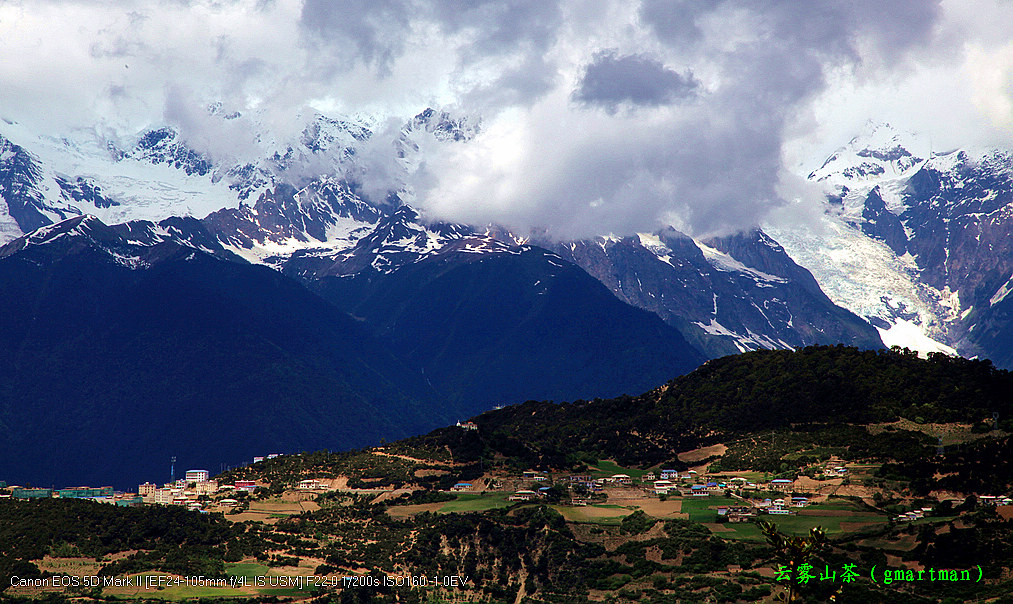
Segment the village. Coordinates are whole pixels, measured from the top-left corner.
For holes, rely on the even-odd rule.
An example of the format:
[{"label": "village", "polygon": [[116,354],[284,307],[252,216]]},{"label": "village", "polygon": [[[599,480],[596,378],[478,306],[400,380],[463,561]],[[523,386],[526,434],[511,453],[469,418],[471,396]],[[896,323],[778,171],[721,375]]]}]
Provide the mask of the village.
[{"label": "village", "polygon": [[[656,516],[694,518],[708,524],[737,524],[753,522],[759,517],[818,516],[831,499],[852,493],[872,504],[868,493],[848,488],[854,470],[869,470],[837,458],[814,466],[798,468],[797,477],[767,477],[755,472],[709,472],[707,463],[684,470],[658,468],[645,470],[623,469],[607,462],[584,473],[565,473],[531,469],[515,474],[499,472],[483,476],[480,480],[459,481],[444,492],[464,502],[461,506],[433,504],[391,506],[392,516],[408,516],[420,511],[476,511],[528,502],[552,504],[571,520],[620,518],[639,508]],[[73,498],[120,506],[163,505],[182,506],[198,512],[229,512],[244,502],[271,485],[258,480],[233,480],[228,484],[211,477],[207,469],[190,469],[184,476],[159,486],[149,481],[139,485],[136,492],[115,491],[112,486],[56,488],[21,487],[0,482],[0,499]],[[290,488],[305,507],[306,498],[336,491],[375,497],[377,501],[390,501],[414,490],[410,488],[390,489],[348,488],[345,479],[305,478]],[[909,523],[933,515],[934,505],[919,505],[895,515],[878,519]],[[980,505],[992,505],[1004,511],[1013,510],[1013,499],[1006,495],[980,494],[975,496]],[[274,454],[253,459],[253,465],[281,456]],[[578,513],[579,508],[596,508],[599,514]],[[465,430],[472,429],[469,422],[457,425]],[[827,514],[838,513],[830,504]],[[706,512],[692,515],[690,509]],[[947,504],[959,503],[958,497]]]},{"label": "village", "polygon": [[[549,498],[554,485],[562,485],[570,497],[562,504],[577,507],[618,502],[636,507],[637,500],[679,498],[686,500],[714,500],[716,504],[705,506],[715,512],[717,522],[740,523],[754,521],[759,515],[792,516],[805,509],[829,501],[831,492],[850,474],[848,468],[837,460],[819,468],[818,479],[796,478],[776,478],[755,482],[745,477],[689,470],[664,469],[647,471],[638,477],[623,473],[595,477],[590,474],[554,475],[548,471],[529,470],[522,473],[519,481],[513,481],[513,486],[518,487],[507,495],[507,500],[513,502],[536,501]],[[934,506],[922,506],[890,518],[896,522],[907,522],[921,519],[932,514]],[[453,493],[466,494],[501,489],[505,484],[497,481],[485,490],[470,482],[460,482],[451,487]],[[975,497],[981,505],[1013,506],[1013,497],[985,494]]]},{"label": "village", "polygon": [[[251,494],[257,490],[257,481],[236,481],[232,484],[221,484],[210,476],[210,471],[203,469],[186,470],[183,478],[171,480],[160,487],[154,483],[148,482],[139,485],[136,492],[117,491],[111,486],[96,487],[82,486],[59,489],[10,485],[0,481],[0,499],[6,498],[30,500],[54,498],[87,500],[124,507],[134,507],[144,505],[172,505],[183,506],[196,511],[206,512],[207,501],[213,500],[218,507],[227,507],[237,505],[239,500],[219,495],[241,492]],[[280,457],[280,453],[261,457],[253,457],[253,464]]]},{"label": "village", "polygon": [[[977,508],[991,508],[1004,519],[1013,518],[1013,500],[1006,494],[936,493],[925,499],[903,494],[903,484],[884,484],[877,474],[881,464],[830,457],[774,473],[751,470],[731,471],[714,462],[726,455],[726,445],[712,445],[680,453],[670,462],[645,468],[619,466],[615,460],[585,460],[568,471],[503,463],[482,467],[426,450],[389,445],[320,460],[340,460],[340,467],[310,462],[314,454],[261,456],[236,470],[215,477],[205,469],[187,469],[182,477],[159,486],[149,481],[138,485],[136,492],[120,492],[111,487],[38,488],[0,485],[0,497],[25,500],[74,499],[118,506],[151,506],[154,514],[165,505],[212,515],[206,520],[258,527],[256,531],[288,531],[320,512],[324,517],[338,509],[356,510],[372,520],[383,518],[385,530],[407,530],[444,515],[490,513],[479,517],[448,519],[453,522],[479,522],[478,518],[514,518],[549,513],[565,521],[574,541],[601,546],[601,552],[627,551],[632,543],[663,540],[675,530],[700,537],[702,547],[714,539],[748,548],[764,541],[762,521],[769,522],[785,535],[804,536],[815,526],[842,542],[883,551],[891,568],[908,568],[902,555],[916,532],[962,530],[968,526],[967,500],[975,499]],[[230,575],[286,578],[342,572],[329,567],[321,556],[278,548],[227,562]],[[176,586],[173,597],[192,597],[199,588],[204,595],[260,594],[267,586],[250,582],[237,587]],[[720,569],[721,576],[749,581],[775,580],[776,570],[765,565],[752,569],[730,561]],[[110,593],[139,595],[141,587],[114,587]],[[70,558],[51,558],[52,565],[85,564]],[[288,595],[302,596],[301,588],[280,584]],[[357,531],[368,524],[349,523],[342,530]],[[661,550],[645,550],[659,565]],[[358,536],[343,547],[357,548]],[[301,539],[300,549],[317,542]],[[27,588],[16,593],[36,593]]]}]

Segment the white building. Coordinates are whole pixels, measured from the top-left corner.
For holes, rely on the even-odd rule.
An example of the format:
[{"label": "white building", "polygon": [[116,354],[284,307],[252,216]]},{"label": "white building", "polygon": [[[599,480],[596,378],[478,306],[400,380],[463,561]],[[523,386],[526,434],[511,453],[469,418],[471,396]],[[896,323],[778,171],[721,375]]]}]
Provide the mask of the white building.
[{"label": "white building", "polygon": [[519,490],[512,495],[508,497],[508,500],[513,501],[527,501],[537,496],[536,492],[529,490]]},{"label": "white building", "polygon": [[655,493],[659,495],[664,494],[668,494],[672,490],[676,488],[673,482],[669,480],[655,480],[654,483],[654,487]]},{"label": "white building", "polygon": [[209,477],[209,472],[206,470],[187,470],[185,478],[186,482],[204,482],[208,481]]},{"label": "white building", "polygon": [[182,496],[182,490],[174,488],[162,488],[160,489],[156,489],[151,496],[151,503],[162,505],[169,505],[173,503],[176,498]]},{"label": "white building", "polygon": [[215,494],[218,490],[218,484],[217,480],[208,480],[204,481],[199,481],[194,483],[191,490],[198,495],[210,495]]}]

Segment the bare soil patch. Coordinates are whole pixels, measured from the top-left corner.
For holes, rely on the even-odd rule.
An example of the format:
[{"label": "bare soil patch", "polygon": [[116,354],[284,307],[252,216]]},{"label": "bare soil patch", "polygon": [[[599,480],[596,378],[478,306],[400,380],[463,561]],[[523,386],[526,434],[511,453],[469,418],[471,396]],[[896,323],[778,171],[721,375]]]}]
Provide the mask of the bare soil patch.
[{"label": "bare soil patch", "polygon": [[724,533],[735,532],[734,529],[730,528],[723,524],[719,523],[700,523],[707,528],[712,532],[717,533]]},{"label": "bare soil patch", "polygon": [[878,524],[874,522],[841,521],[839,525],[842,531],[846,533],[856,531],[863,528],[870,526]]},{"label": "bare soil patch", "polygon": [[432,476],[440,476],[449,474],[449,471],[445,470],[433,469],[419,469],[414,472],[414,476],[419,478],[423,477]]},{"label": "bare soil patch", "polygon": [[387,509],[387,514],[394,518],[401,519],[407,518],[423,512],[438,512],[443,506],[444,502],[435,502],[437,503],[419,504],[400,506],[395,506]]},{"label": "bare soil patch", "polygon": [[636,507],[642,510],[648,515],[652,517],[661,519],[680,518],[684,518],[688,515],[681,513],[682,501],[678,499],[671,499],[666,501],[654,500],[649,499],[637,503]]},{"label": "bare soil patch", "polygon": [[398,498],[405,494],[409,494],[420,489],[414,488],[403,488],[383,493],[371,500],[370,504],[377,504],[389,500]]},{"label": "bare soil patch", "polygon": [[811,516],[834,517],[861,517],[865,516],[870,517],[875,517],[879,515],[872,512],[863,512],[847,510],[839,510],[827,509],[823,510],[817,509],[802,509],[798,511],[798,516]]},{"label": "bare soil patch", "polygon": [[391,457],[422,464],[431,465],[438,465],[449,466],[453,465],[448,462],[417,458],[405,455],[389,453],[383,450],[375,449],[372,454],[380,456]]},{"label": "bare soil patch", "polygon": [[727,446],[723,444],[717,444],[700,448],[677,454],[678,460],[688,463],[696,462],[712,456],[722,456],[727,450]]},{"label": "bare soil patch", "polygon": [[581,523],[592,523],[601,520],[615,519],[617,520],[631,514],[633,510],[626,508],[603,508],[591,506],[581,507],[557,506],[553,506],[568,522]]}]

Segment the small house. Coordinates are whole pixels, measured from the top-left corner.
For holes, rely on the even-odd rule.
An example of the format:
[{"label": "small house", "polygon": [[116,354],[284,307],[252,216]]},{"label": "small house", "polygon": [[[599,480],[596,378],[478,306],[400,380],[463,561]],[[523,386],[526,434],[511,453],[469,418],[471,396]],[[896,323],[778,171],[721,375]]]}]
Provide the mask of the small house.
[{"label": "small house", "polygon": [[530,490],[519,490],[512,495],[508,497],[508,500],[513,501],[528,501],[538,495],[535,492]]}]

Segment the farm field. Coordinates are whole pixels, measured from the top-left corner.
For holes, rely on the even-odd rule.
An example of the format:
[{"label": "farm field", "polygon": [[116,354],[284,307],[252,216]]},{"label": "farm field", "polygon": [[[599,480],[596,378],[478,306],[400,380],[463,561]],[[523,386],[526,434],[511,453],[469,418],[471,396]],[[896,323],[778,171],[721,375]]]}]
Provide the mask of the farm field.
[{"label": "farm field", "polygon": [[717,516],[717,507],[744,505],[742,501],[737,499],[721,496],[714,496],[710,497],[690,497],[682,499],[681,511],[688,514],[688,520],[701,523],[712,523],[716,522]]},{"label": "farm field", "polygon": [[621,467],[611,460],[604,460],[599,462],[596,468],[592,469],[591,475],[596,478],[603,478],[610,477],[616,474],[625,474],[637,480],[649,471],[648,470],[633,468],[629,468]]},{"label": "farm field", "polygon": [[664,501],[653,499],[646,499],[639,503],[635,504],[635,508],[641,510],[649,516],[663,520],[677,518],[682,518],[684,519],[688,517],[683,511],[683,500],[679,498],[670,498]]},{"label": "farm field", "polygon": [[314,511],[320,508],[315,501],[300,501],[293,498],[285,499],[281,497],[263,501],[252,501],[248,509],[238,514],[227,514],[226,518],[235,522],[242,522],[248,520],[270,522],[307,511]]},{"label": "farm field", "polygon": [[618,525],[624,518],[635,511],[629,508],[616,506],[606,506],[590,505],[581,507],[561,506],[550,506],[555,510],[561,514],[568,522],[581,523],[588,523],[610,525]]},{"label": "farm field", "polygon": [[487,493],[463,493],[457,495],[457,500],[444,503],[438,510],[439,513],[462,513],[483,511],[498,508],[507,507],[513,503],[508,500],[509,494],[504,492],[489,492]]},{"label": "farm field", "polygon": [[392,517],[401,519],[410,517],[423,512],[446,513],[460,513],[477,512],[506,507],[515,503],[508,500],[510,494],[506,492],[484,492],[480,493],[460,493],[456,495],[457,499],[453,501],[395,506],[388,508],[387,513]]}]

